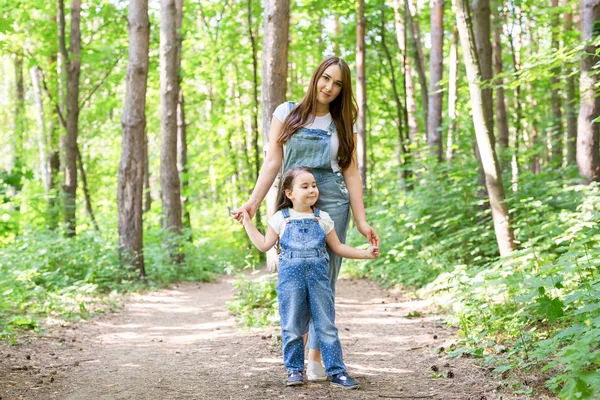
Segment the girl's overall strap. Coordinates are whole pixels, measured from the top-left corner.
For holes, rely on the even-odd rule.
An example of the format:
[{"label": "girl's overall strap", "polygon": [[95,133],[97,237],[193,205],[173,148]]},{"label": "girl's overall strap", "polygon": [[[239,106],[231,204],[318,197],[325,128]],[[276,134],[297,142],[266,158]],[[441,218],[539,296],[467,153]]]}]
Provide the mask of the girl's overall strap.
[{"label": "girl's overall strap", "polygon": [[314,215],[316,219],[320,219],[320,210],[318,208],[314,207],[313,209]]},{"label": "girl's overall strap", "polygon": [[289,223],[290,219],[290,215],[289,210],[288,208],[283,208],[282,210],[282,214],[286,222],[286,224]]}]

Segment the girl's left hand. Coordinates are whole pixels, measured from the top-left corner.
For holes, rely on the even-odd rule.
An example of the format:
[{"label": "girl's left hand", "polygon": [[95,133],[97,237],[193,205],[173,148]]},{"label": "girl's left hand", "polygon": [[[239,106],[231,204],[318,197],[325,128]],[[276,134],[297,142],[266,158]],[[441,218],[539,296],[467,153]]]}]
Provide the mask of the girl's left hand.
[{"label": "girl's left hand", "polygon": [[378,249],[379,249],[380,245],[380,242],[378,237],[376,233],[370,226],[367,222],[363,222],[357,226],[358,231],[363,235],[372,246]]}]

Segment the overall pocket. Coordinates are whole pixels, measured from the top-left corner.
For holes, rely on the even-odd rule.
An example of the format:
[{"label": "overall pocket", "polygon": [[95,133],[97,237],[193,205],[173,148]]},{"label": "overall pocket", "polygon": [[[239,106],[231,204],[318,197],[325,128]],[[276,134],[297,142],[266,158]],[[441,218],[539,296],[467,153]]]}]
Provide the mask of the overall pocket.
[{"label": "overall pocket", "polygon": [[327,168],[331,166],[331,161],[329,137],[322,136],[303,133],[297,133],[291,137],[286,146],[286,155],[288,167],[299,166],[304,166],[316,169]]}]

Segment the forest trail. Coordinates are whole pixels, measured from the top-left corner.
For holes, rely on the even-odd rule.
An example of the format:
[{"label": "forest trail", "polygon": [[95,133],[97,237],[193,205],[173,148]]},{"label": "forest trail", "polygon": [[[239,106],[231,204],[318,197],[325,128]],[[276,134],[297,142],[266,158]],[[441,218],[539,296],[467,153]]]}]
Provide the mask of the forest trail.
[{"label": "forest trail", "polygon": [[[363,385],[359,391],[346,391],[332,387],[327,383],[311,383],[294,389],[284,386],[285,372],[276,338],[278,329],[247,332],[237,331],[234,319],[225,308],[225,302],[233,297],[232,279],[224,278],[216,283],[185,284],[140,296],[130,297],[122,311],[57,331],[24,345],[0,348],[0,399],[57,399],[64,400],[137,399],[402,399],[466,400],[525,399],[507,393],[498,382],[491,378],[487,369],[475,365],[468,359],[451,359],[433,350],[451,345],[455,338],[454,332],[444,327],[441,315],[430,314],[431,306],[427,301],[410,301],[397,294],[381,290],[372,281],[340,279],[336,299],[337,323],[349,372]],[[406,318],[410,312],[422,312],[424,317]]]}]

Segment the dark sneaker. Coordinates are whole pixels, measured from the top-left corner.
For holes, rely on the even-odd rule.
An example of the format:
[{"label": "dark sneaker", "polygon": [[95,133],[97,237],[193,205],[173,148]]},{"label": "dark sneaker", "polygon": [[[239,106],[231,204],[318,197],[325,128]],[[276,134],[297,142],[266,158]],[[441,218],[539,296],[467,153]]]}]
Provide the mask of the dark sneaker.
[{"label": "dark sneaker", "polygon": [[360,384],[350,377],[346,372],[342,372],[331,377],[331,385],[345,389],[358,389],[360,386]]},{"label": "dark sneaker", "polygon": [[303,373],[300,371],[295,371],[290,373],[289,372],[286,384],[288,386],[296,386],[304,384],[303,379]]}]

